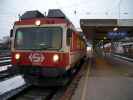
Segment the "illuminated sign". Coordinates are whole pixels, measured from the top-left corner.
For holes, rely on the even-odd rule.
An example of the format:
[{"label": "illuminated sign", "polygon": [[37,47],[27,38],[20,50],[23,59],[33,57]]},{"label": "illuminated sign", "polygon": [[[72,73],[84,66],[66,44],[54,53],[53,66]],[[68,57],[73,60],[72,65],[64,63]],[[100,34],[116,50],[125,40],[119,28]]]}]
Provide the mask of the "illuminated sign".
[{"label": "illuminated sign", "polygon": [[108,32],[107,37],[108,35],[108,38],[112,39],[116,39],[126,37],[128,33],[126,32]]}]

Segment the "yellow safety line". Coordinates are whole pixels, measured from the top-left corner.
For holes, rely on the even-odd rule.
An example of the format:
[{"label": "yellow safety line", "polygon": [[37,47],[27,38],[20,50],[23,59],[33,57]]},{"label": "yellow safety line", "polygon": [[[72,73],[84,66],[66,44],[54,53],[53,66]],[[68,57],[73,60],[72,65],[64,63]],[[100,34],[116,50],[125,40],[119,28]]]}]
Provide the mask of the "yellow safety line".
[{"label": "yellow safety line", "polygon": [[83,83],[83,88],[81,92],[82,93],[81,98],[80,100],[85,100],[86,95],[87,83],[89,77],[90,67],[89,68],[90,64],[89,63],[87,70],[87,71],[85,75],[85,77],[83,81],[84,85]]}]

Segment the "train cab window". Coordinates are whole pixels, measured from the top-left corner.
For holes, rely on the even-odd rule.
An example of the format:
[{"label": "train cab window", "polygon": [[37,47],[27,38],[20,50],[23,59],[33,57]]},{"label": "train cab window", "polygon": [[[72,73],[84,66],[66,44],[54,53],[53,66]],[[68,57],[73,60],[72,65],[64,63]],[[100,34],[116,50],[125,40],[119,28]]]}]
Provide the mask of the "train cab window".
[{"label": "train cab window", "polygon": [[28,27],[24,28],[18,28],[15,35],[15,49],[20,50],[57,50],[61,48],[62,44],[62,29],[59,27]]},{"label": "train cab window", "polygon": [[67,40],[66,41],[68,46],[70,46],[71,42],[72,35],[72,31],[73,30],[69,29],[67,31]]}]

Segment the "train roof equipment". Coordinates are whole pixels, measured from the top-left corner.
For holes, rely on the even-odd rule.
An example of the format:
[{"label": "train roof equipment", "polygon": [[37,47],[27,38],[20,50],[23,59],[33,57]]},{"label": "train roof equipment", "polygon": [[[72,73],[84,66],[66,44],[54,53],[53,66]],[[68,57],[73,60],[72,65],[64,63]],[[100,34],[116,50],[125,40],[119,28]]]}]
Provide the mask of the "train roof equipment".
[{"label": "train roof equipment", "polygon": [[44,16],[42,13],[37,10],[32,10],[34,11],[26,11],[20,18],[20,20],[30,19],[35,18],[43,18]]},{"label": "train roof equipment", "polygon": [[64,13],[59,9],[50,9],[48,12],[48,13],[47,17],[50,18],[62,18],[67,19]]},{"label": "train roof equipment", "polygon": [[20,18],[20,20],[30,19],[35,18],[45,18],[43,17],[52,18],[60,18],[67,19],[68,21],[68,19],[63,12],[59,9],[49,9],[48,13],[45,17],[44,15],[45,14],[43,14],[39,11],[38,10],[26,11]]}]

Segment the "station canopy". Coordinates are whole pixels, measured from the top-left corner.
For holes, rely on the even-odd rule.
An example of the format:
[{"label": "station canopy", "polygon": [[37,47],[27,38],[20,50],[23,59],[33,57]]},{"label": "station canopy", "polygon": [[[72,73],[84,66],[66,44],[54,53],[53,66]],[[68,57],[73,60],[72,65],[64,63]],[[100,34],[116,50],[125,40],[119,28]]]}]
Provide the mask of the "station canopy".
[{"label": "station canopy", "polygon": [[88,40],[100,40],[104,38],[105,37],[107,37],[107,33],[110,32],[116,31],[121,32],[127,32],[129,37],[133,37],[133,19],[80,19],[80,24],[81,28],[86,36]]}]

